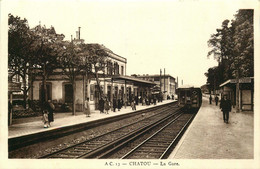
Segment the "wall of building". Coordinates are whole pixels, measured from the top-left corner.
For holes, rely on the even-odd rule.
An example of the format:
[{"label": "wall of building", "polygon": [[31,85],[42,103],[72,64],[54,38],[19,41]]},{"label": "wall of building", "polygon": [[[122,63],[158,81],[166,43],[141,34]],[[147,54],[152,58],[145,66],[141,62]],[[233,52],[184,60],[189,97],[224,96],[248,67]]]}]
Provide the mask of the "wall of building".
[{"label": "wall of building", "polygon": [[58,101],[62,99],[62,85],[63,81],[51,81],[52,83],[52,100],[56,100]]}]

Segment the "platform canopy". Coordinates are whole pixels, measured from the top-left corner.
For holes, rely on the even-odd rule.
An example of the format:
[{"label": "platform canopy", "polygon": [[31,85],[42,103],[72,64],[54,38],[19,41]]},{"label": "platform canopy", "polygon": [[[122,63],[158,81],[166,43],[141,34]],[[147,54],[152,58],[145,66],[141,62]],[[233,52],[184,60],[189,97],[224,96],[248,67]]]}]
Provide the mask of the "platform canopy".
[{"label": "platform canopy", "polygon": [[125,81],[127,83],[132,83],[137,86],[141,86],[139,85],[143,86],[152,87],[156,85],[156,83],[150,81],[144,80],[130,76],[129,76],[115,75],[117,76],[113,76],[112,79],[114,81]]},{"label": "platform canopy", "polygon": [[[255,77],[243,77],[245,78],[241,78],[239,79],[239,83],[243,84],[248,83],[252,83],[252,82],[254,78]],[[237,83],[237,79],[230,79],[228,80],[218,86],[221,87],[225,86],[229,84],[236,84]]]}]

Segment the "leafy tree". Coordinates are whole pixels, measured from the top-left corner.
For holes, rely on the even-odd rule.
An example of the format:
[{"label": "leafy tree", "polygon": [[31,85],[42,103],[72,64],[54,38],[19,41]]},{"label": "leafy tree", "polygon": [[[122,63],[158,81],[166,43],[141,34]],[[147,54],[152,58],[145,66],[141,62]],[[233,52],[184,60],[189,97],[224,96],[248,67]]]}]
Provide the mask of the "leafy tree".
[{"label": "leafy tree", "polygon": [[[221,29],[217,29],[217,33],[212,35],[208,42],[208,46],[212,49],[208,53],[208,57],[212,55],[216,58],[219,63],[220,81],[222,82],[228,79],[233,78],[237,78],[236,93],[236,108],[239,112],[239,79],[242,77],[250,77],[254,76],[254,48],[253,43],[254,45],[253,32],[253,10],[249,9],[242,9],[244,10],[239,10],[235,16],[235,19],[231,21],[231,27],[228,26],[229,21],[227,20],[223,21]],[[209,73],[204,74],[208,77],[212,75]],[[210,79],[207,80],[211,81]]]},{"label": "leafy tree", "polygon": [[253,10],[247,9],[249,10],[239,10],[237,14],[235,16],[235,20],[232,21],[232,26],[234,30],[233,41],[234,39],[234,53],[231,66],[233,70],[232,74],[233,74],[234,77],[240,76],[238,77],[245,77],[254,76],[254,69],[253,65],[254,61],[254,46],[253,25]]},{"label": "leafy tree", "polygon": [[214,91],[218,89],[221,82],[220,80],[221,78],[220,79],[221,75],[221,71],[220,67],[216,66],[215,67],[209,68],[207,73],[205,73],[205,75],[207,78],[207,82],[210,93],[212,92],[210,91],[213,91],[215,95],[217,93]]},{"label": "leafy tree", "polygon": [[221,68],[219,71],[220,75],[219,79],[222,83],[230,78],[231,78],[230,67],[230,59],[232,56],[233,47],[232,34],[232,29],[228,28],[229,20],[224,20],[222,23],[222,28],[220,29],[216,29],[217,33],[216,34],[212,34],[211,37],[208,42],[208,46],[212,49],[208,52],[208,56],[209,58],[212,54],[215,60],[216,59],[219,63],[219,67]]},{"label": "leafy tree", "polygon": [[87,73],[85,72],[90,69],[87,67],[89,67],[87,55],[84,55],[84,53],[80,45],[75,44],[72,42],[70,42],[66,41],[62,43],[63,45],[61,49],[60,47],[59,57],[60,67],[65,75],[68,77],[73,87],[73,115],[75,115],[76,109],[75,105],[76,91],[76,79],[78,75],[83,74],[83,75]]},{"label": "leafy tree", "polygon": [[239,10],[237,14],[235,16],[235,20],[233,20],[232,25],[234,32],[233,38],[234,42],[234,54],[232,58],[231,69],[232,67],[232,75],[237,79],[236,90],[236,110],[239,111],[239,78],[244,77],[250,77],[254,76],[254,50],[253,21],[253,10],[249,9],[245,10]]},{"label": "leafy tree", "polygon": [[48,100],[47,91],[46,81],[49,76],[56,69],[58,64],[57,55],[58,44],[63,40],[64,36],[65,35],[59,34],[57,34],[54,28],[55,27],[47,28],[44,26],[39,25],[34,28],[30,30],[35,34],[35,40],[32,45],[33,54],[34,58],[34,65],[36,69],[37,67],[37,71],[36,73],[42,77],[42,89],[41,94],[42,92],[42,99],[41,97],[42,102],[46,102]]},{"label": "leafy tree", "polygon": [[[31,86],[27,84],[28,82],[28,75],[30,74],[31,70],[32,60],[33,62],[32,55],[32,51],[30,50],[33,42],[34,42],[34,36],[32,32],[31,32],[26,19],[21,19],[20,17],[16,16],[16,17],[9,13],[8,18],[8,23],[9,27],[8,34],[8,65],[9,71],[11,71],[13,75],[12,74],[11,78],[16,75],[19,75],[22,79],[23,86],[22,89],[23,94],[24,106],[26,109],[27,94]],[[30,77],[32,78],[32,74]]]},{"label": "leafy tree", "polygon": [[59,59],[61,67],[64,73],[69,79],[73,86],[73,114],[75,114],[75,105],[76,83],[76,77],[79,75],[87,75],[87,77],[91,76],[92,74],[95,76],[98,86],[99,93],[102,95],[102,88],[101,90],[98,74],[101,70],[101,72],[105,70],[106,58],[107,54],[106,49],[102,46],[98,44],[76,44],[72,42],[64,42],[63,47],[64,48],[60,48]]},{"label": "leafy tree", "polygon": [[99,92],[99,93],[102,97],[103,93],[103,92],[101,88],[99,79],[98,74],[100,72],[105,72],[105,69],[107,64],[107,60],[109,49],[108,49],[102,45],[98,44],[85,44],[84,47],[84,51],[86,51],[88,56],[88,63],[90,63],[92,68],[90,72],[93,73],[96,79]]}]

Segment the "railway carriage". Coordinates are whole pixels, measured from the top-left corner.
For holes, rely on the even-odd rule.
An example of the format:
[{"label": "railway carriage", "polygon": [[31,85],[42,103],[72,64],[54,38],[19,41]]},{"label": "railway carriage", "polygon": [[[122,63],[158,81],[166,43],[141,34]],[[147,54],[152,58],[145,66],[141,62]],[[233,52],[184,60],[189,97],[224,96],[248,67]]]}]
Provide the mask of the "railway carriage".
[{"label": "railway carriage", "polygon": [[200,108],[202,101],[202,96],[201,89],[196,87],[184,86],[177,89],[178,98],[178,102],[179,106],[183,106],[187,108]]}]

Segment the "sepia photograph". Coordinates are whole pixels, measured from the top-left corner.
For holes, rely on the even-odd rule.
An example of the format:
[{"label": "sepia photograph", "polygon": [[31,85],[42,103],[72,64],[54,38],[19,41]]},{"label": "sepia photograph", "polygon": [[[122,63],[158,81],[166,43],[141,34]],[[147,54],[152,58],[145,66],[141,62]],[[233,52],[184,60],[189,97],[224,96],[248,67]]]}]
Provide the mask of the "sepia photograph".
[{"label": "sepia photograph", "polygon": [[60,168],[87,168],[91,169],[134,168],[173,168],[260,169],[259,132],[260,127],[259,108],[259,45],[259,0],[234,0],[230,1],[218,0],[120,0],[52,0],[0,0],[1,22],[1,81],[1,112],[0,119],[1,135],[0,168]]}]

